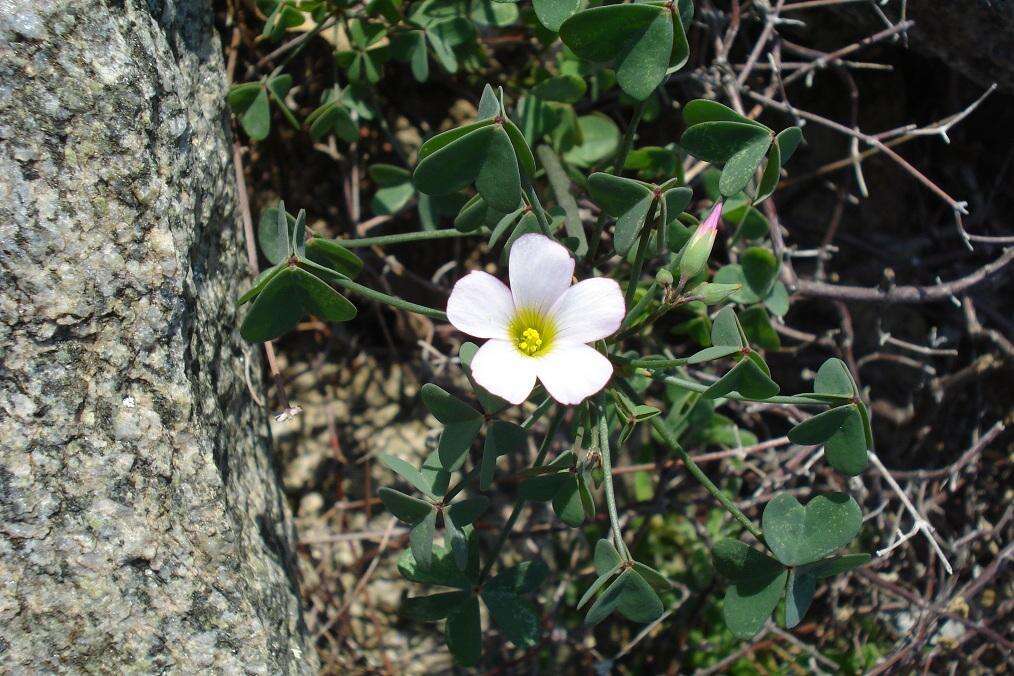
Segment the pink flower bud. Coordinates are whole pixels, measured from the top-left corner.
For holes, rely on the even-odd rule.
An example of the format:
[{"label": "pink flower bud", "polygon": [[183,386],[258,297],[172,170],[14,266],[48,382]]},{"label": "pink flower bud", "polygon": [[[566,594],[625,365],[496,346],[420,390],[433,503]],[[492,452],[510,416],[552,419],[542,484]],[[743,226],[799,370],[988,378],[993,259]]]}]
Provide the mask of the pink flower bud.
[{"label": "pink flower bud", "polygon": [[683,279],[690,279],[704,269],[710,256],[717,233],[718,226],[722,211],[723,202],[718,202],[684,246],[679,265],[679,271]]}]

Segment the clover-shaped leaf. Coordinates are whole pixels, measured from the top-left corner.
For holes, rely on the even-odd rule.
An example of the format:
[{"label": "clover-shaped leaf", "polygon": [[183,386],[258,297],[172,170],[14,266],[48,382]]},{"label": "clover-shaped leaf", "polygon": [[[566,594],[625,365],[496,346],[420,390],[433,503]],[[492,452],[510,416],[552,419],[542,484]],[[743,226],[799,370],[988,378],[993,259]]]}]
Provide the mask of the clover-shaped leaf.
[{"label": "clover-shaped leaf", "polygon": [[468,598],[453,612],[448,616],[445,628],[445,639],[449,650],[458,664],[466,667],[476,665],[481,655],[482,640],[480,611],[478,599],[473,596]]},{"label": "clover-shaped leaf", "polygon": [[562,24],[568,18],[577,10],[580,5],[580,0],[533,0],[533,8],[537,17],[544,27],[551,31],[555,32],[559,31]]},{"label": "clover-shaped leaf", "polygon": [[702,396],[708,399],[723,397],[733,392],[737,392],[747,399],[763,400],[776,395],[780,388],[758,364],[751,353],[706,390]]},{"label": "clover-shaped leaf", "polygon": [[[514,210],[521,199],[521,175],[514,142],[524,143],[523,136],[509,120],[501,123],[485,121],[439,134],[421,147],[413,178],[417,189],[426,194],[439,195],[455,192],[473,183],[479,193],[490,206],[504,213]],[[534,158],[529,162],[530,148],[521,163],[527,169],[534,168]]]},{"label": "clover-shaped leaf", "polygon": [[621,256],[625,256],[635,242],[645,223],[654,198],[653,192],[645,185],[638,181],[605,173],[593,173],[588,180],[589,191],[596,202],[600,204],[605,212],[616,219],[614,230],[614,248]]},{"label": "clover-shaped leaf", "polygon": [[764,539],[778,560],[784,565],[795,566],[811,563],[826,556],[849,543],[859,531],[862,523],[862,513],[854,499],[844,493],[833,493],[815,496],[805,507],[791,494],[781,493],[773,498],[765,507],[762,518]]},{"label": "clover-shaped leaf", "polygon": [[749,638],[760,630],[777,605],[784,591],[789,571],[777,561],[737,540],[726,539],[716,543],[713,552],[716,570],[731,581],[726,593],[723,605],[723,615],[727,626],[734,635],[740,638]]},{"label": "clover-shaped leaf", "polygon": [[420,621],[436,621],[445,619],[457,610],[463,603],[467,603],[471,596],[468,592],[460,591],[444,592],[427,596],[406,598],[400,609],[402,615]]},{"label": "clover-shaped leaf", "polygon": [[651,4],[623,4],[591,8],[576,13],[560,25],[560,37],[567,46],[579,56],[594,62],[614,62],[617,82],[626,94],[637,100],[645,100],[664,79],[668,70],[682,66],[689,54],[682,24],[672,8]]},{"label": "clover-shaped leaf", "polygon": [[443,469],[449,472],[455,471],[464,463],[469,448],[482,426],[484,418],[478,411],[450,394],[435,384],[427,383],[420,391],[423,402],[432,414],[445,426],[440,438],[437,451]]},{"label": "clover-shaped leaf", "polygon": [[627,568],[608,584],[589,609],[585,619],[586,626],[593,626],[615,611],[632,621],[640,623],[652,622],[662,615],[664,608],[661,600],[650,584],[632,565]]},{"label": "clover-shaped leaf", "polygon": [[479,484],[480,489],[485,490],[491,487],[495,470],[496,459],[501,456],[510,454],[521,458],[527,449],[527,432],[519,426],[511,422],[497,420],[492,423],[487,430],[480,467]]},{"label": "clover-shaped leaf", "polygon": [[711,335],[711,342],[713,346],[727,346],[741,349],[747,346],[745,335],[733,308],[727,306],[718,312],[712,322]]},{"label": "clover-shaped leaf", "polygon": [[[314,274],[294,265],[287,265],[274,274],[258,294],[241,327],[241,334],[247,341],[260,342],[272,340],[288,332],[307,314],[312,313],[326,320],[338,322],[347,321],[355,317],[357,312],[355,306]],[[313,263],[302,258],[300,265],[313,268]]]}]

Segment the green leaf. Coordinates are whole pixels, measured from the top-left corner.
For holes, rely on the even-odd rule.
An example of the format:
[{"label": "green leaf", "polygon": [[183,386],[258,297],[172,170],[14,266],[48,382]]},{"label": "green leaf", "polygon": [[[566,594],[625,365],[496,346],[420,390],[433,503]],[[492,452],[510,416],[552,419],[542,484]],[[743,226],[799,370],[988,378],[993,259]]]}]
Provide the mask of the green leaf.
[{"label": "green leaf", "polygon": [[579,601],[576,607],[580,610],[586,603],[592,599],[602,586],[612,578],[618,572],[619,568],[618,566],[603,573],[596,578],[582,596]]},{"label": "green leaf", "polygon": [[[504,126],[493,125],[493,134],[486,149],[486,154],[476,177],[475,184],[476,190],[491,207],[502,212],[507,212],[516,207],[521,199],[521,182],[518,158],[515,154],[515,148],[510,135],[505,131]],[[534,174],[534,160],[531,156],[531,151],[524,145],[527,152],[525,162]]]},{"label": "green leaf", "polygon": [[266,258],[272,263],[276,265],[286,260],[290,252],[289,236],[295,220],[291,215],[286,214],[286,222],[280,222],[279,215],[279,207],[270,207],[262,211],[258,226],[258,243]]},{"label": "green leaf", "polygon": [[533,0],[533,8],[538,19],[544,27],[553,32],[558,32],[564,21],[568,18],[577,10],[580,5],[580,0]]},{"label": "green leaf", "polygon": [[584,508],[579,490],[578,482],[575,473],[569,473],[564,479],[560,487],[552,498],[552,503],[554,511],[561,520],[568,525],[576,528],[584,522],[585,517]]},{"label": "green leaf", "polygon": [[415,189],[412,183],[405,183],[403,184],[381,188],[375,193],[371,201],[370,209],[377,215],[391,215],[397,213],[408,205],[415,193]]},{"label": "green leaf", "polygon": [[771,500],[765,507],[762,518],[764,539],[778,560],[785,565],[794,566],[810,563],[824,557],[849,543],[859,531],[862,523],[862,514],[858,505],[848,494],[834,493],[814,497],[805,507],[792,495],[781,493]]},{"label": "green leaf", "polygon": [[351,251],[347,249],[338,242],[321,237],[314,236],[308,239],[306,246],[308,258],[316,263],[335,270],[349,278],[355,278],[363,268],[363,261]]},{"label": "green leaf", "polygon": [[305,209],[300,209],[292,225],[292,233],[291,237],[292,253],[297,256],[305,256],[306,228],[306,213]]},{"label": "green leaf", "polygon": [[406,598],[401,607],[402,615],[420,621],[437,621],[446,618],[462,605],[468,601],[470,594],[462,591],[440,593],[428,596]]},{"label": "green leaf", "polygon": [[516,594],[526,594],[536,591],[542,584],[548,575],[550,570],[542,559],[535,559],[530,561],[525,561],[505,569],[489,580],[485,585],[485,589]]},{"label": "green leaf", "polygon": [[767,154],[767,163],[759,183],[757,197],[753,200],[754,204],[759,203],[768,198],[776,189],[780,175],[781,161],[779,144],[776,137],[775,141],[771,144]]},{"label": "green leaf", "polygon": [[528,600],[510,592],[494,590],[487,587],[481,593],[482,598],[490,612],[491,619],[500,629],[506,638],[519,648],[526,649],[531,648],[538,644],[541,634],[541,624],[538,612],[532,603]]},{"label": "green leaf", "polygon": [[658,14],[637,39],[629,43],[616,59],[616,74],[617,82],[623,91],[631,97],[640,101],[648,98],[659,84],[664,81],[673,51],[674,39],[673,19],[671,13],[662,11]]},{"label": "green leaf", "polygon": [[625,256],[635,242],[644,225],[654,197],[653,192],[640,182],[599,172],[591,175],[588,181],[589,190],[593,198],[610,215],[617,219],[614,230],[614,247],[621,256]]},{"label": "green leaf", "polygon": [[707,348],[699,351],[687,359],[687,364],[697,364],[723,358],[741,352],[742,347],[734,345],[719,345]]},{"label": "green leaf", "polygon": [[[763,144],[765,152],[770,139],[770,131],[757,125],[737,122],[720,121],[697,124],[687,129],[681,138],[680,145],[692,155],[709,163],[723,164],[744,150],[754,147],[752,152],[756,152],[756,146]],[[726,195],[731,194],[721,191]]]},{"label": "green leaf", "polygon": [[296,280],[296,269],[287,266],[274,276],[260,292],[247,314],[241,326],[241,334],[244,339],[251,342],[263,342],[274,339],[290,331],[305,314],[303,304],[301,290]]},{"label": "green leaf", "polygon": [[747,347],[743,337],[743,332],[740,326],[734,310],[727,306],[718,312],[713,321],[711,332],[711,341],[713,346],[727,346],[740,348]]},{"label": "green leaf", "polygon": [[746,282],[751,290],[760,298],[766,297],[772,288],[778,274],[779,267],[779,261],[771,250],[763,247],[750,247],[743,252],[740,258],[740,262]]},{"label": "green leaf", "polygon": [[[423,155],[426,145],[419,151],[420,159],[414,171],[413,178],[416,188],[421,192],[432,195],[440,195],[458,191],[474,182],[485,164],[493,139],[501,139],[498,148],[502,151],[502,140],[495,125],[483,124],[429,154]],[[443,134],[430,141],[442,138]]]},{"label": "green leaf", "polygon": [[[532,151],[528,145],[523,134],[512,121],[505,119],[503,124],[503,128],[508,136],[520,170],[524,175],[530,178],[534,176],[536,172],[536,168],[535,159]],[[517,206],[517,201],[514,201],[513,206]]]},{"label": "green leaf", "polygon": [[623,561],[622,557],[610,541],[605,539],[601,539],[597,541],[594,553],[594,564],[598,573],[601,575],[618,567]]},{"label": "green leaf", "polygon": [[723,196],[733,196],[743,190],[753,177],[756,170],[767,152],[772,140],[770,134],[754,139],[726,161],[719,182],[719,189]]},{"label": "green leaf", "polygon": [[635,561],[633,565],[636,572],[653,588],[657,591],[662,592],[668,591],[672,589],[673,585],[671,581],[658,571],[640,562]]},{"label": "green leaf", "polygon": [[477,110],[477,118],[480,120],[493,118],[501,113],[501,103],[493,89],[489,84],[486,84],[483,90]]},{"label": "green leaf", "polygon": [[492,120],[481,120],[437,134],[423,143],[418,152],[418,162],[419,162],[472,132],[488,126],[492,125]]},{"label": "green leaf", "polygon": [[640,623],[648,623],[660,617],[664,610],[661,600],[649,584],[633,569],[627,569],[611,582],[602,594],[590,608],[585,618],[585,626],[592,626],[604,619],[615,610],[628,619]]},{"label": "green leaf", "polygon": [[732,539],[724,539],[717,542],[714,546],[712,552],[716,569],[719,573],[733,581],[746,580],[756,577],[771,578],[784,568],[778,561],[738,540]]},{"label": "green leaf", "polygon": [[496,460],[501,455],[512,454],[520,458],[527,449],[527,432],[516,424],[503,421],[494,421],[488,429],[484,445],[479,482],[480,489],[487,490],[492,484]]},{"label": "green leaf", "polygon": [[286,269],[286,265],[276,265],[261,272],[255,280],[251,287],[237,300],[237,306],[241,306],[255,297],[265,288],[278,273]]},{"label": "green leaf", "polygon": [[249,108],[262,90],[262,84],[259,82],[249,82],[235,85],[231,87],[227,96],[227,100],[233,112],[240,115]]},{"label": "green leaf", "polygon": [[844,362],[837,358],[829,358],[819,368],[814,381],[814,392],[824,394],[836,395],[847,398],[858,396],[858,390]]},{"label": "green leaf", "polygon": [[440,422],[445,424],[481,420],[483,416],[479,412],[433,383],[427,383],[420,389],[420,396],[425,406]]},{"label": "green leaf", "polygon": [[733,392],[737,392],[747,399],[763,400],[777,394],[780,388],[750,357],[742,360],[719,380],[710,386],[702,395],[705,399],[713,399],[725,396]]},{"label": "green leaf", "polygon": [[528,501],[543,502],[551,500],[562,487],[566,481],[567,475],[558,473],[537,476],[529,478],[521,482],[518,493]]},{"label": "green leaf", "polygon": [[498,0],[472,0],[469,16],[475,23],[482,26],[499,27],[511,26],[520,16],[516,4],[502,2]]},{"label": "green leaf", "polygon": [[681,212],[685,210],[690,203],[693,196],[693,191],[687,187],[677,187],[663,191],[663,197],[668,218],[670,223],[674,222]]},{"label": "green leaf", "polygon": [[300,268],[293,268],[296,280],[303,293],[303,301],[307,311],[323,319],[336,322],[341,322],[353,319],[357,313],[355,306],[327,284],[314,275]]},{"label": "green leaf", "polygon": [[752,637],[762,628],[776,606],[784,591],[789,571],[783,568],[769,576],[757,576],[735,582],[729,586],[724,597],[723,614],[727,626],[736,637],[743,639]]},{"label": "green leaf", "polygon": [[865,564],[871,560],[871,555],[864,553],[860,554],[854,554],[831,558],[816,562],[803,567],[811,575],[818,579],[822,579],[843,573]]},{"label": "green leaf", "polygon": [[569,163],[578,167],[589,167],[603,160],[614,156],[619,147],[621,137],[619,129],[615,123],[608,116],[597,112],[589,115],[585,115],[578,118],[577,123],[581,140],[580,144],[564,152],[564,159]]},{"label": "green leaf", "polygon": [[409,542],[413,555],[422,567],[430,567],[432,563],[433,541],[435,536],[437,512],[432,509],[424,518],[411,529],[409,536]]},{"label": "green leaf", "polygon": [[400,574],[407,580],[423,584],[433,584],[464,589],[473,587],[475,581],[465,572],[459,570],[449,549],[444,547],[434,546],[431,551],[431,561],[429,566],[422,566],[416,560],[410,549],[406,549],[400,556],[397,564]]},{"label": "green leaf", "polygon": [[852,404],[844,407],[846,414],[838,430],[829,438],[825,442],[825,456],[829,464],[838,471],[849,476],[856,476],[866,469],[869,459],[867,437],[860,405]]},{"label": "green leaf", "polygon": [[798,127],[790,127],[779,133],[775,138],[780,150],[780,162],[783,166],[794,153],[802,141],[803,137],[802,130]]},{"label": "green leaf", "polygon": [[829,409],[802,422],[791,429],[788,434],[789,440],[796,444],[805,445],[814,445],[823,443],[840,430],[843,423],[849,412],[849,406],[843,406]]},{"label": "green leaf", "polygon": [[785,626],[790,629],[798,625],[802,620],[810,606],[815,592],[816,578],[799,568],[795,568],[790,571],[786,589]]},{"label": "green leaf", "polygon": [[269,97],[266,88],[261,88],[249,107],[241,114],[240,119],[241,126],[250,138],[255,141],[263,140],[269,134],[271,123]]},{"label": "green leaf", "polygon": [[739,114],[732,109],[716,101],[704,99],[696,99],[687,103],[683,109],[683,117],[687,127],[709,122],[733,122],[752,125],[767,130],[765,126],[756,121]]},{"label": "green leaf", "polygon": [[457,611],[453,612],[448,618],[445,629],[445,638],[447,645],[457,664],[466,667],[473,666],[477,664],[481,655],[482,641],[480,612],[477,598],[472,597],[460,605]]},{"label": "green leaf", "polygon": [[412,525],[418,524],[435,512],[432,504],[388,487],[382,487],[379,491],[379,497],[387,509],[402,522]]},{"label": "green leaf", "polygon": [[402,459],[392,455],[384,453],[379,453],[377,458],[380,463],[400,476],[417,489],[426,494],[430,494],[432,489],[431,483],[424,477],[422,473],[411,464]]},{"label": "green leaf", "polygon": [[575,103],[584,96],[587,86],[583,78],[569,74],[547,78],[539,83],[530,91],[530,95],[535,96],[545,101],[555,101],[565,103]]},{"label": "green leaf", "polygon": [[616,61],[616,80],[627,94],[639,100],[645,99],[663,81],[673,50],[674,33],[671,14],[662,7],[645,4],[624,4],[598,7],[581,11],[568,18],[560,27],[560,36],[564,43],[580,57],[596,62]]},{"label": "green leaf", "polygon": [[767,350],[777,350],[781,348],[781,344],[779,336],[772,325],[767,310],[762,306],[754,306],[743,311],[740,315],[741,324],[750,343]]},{"label": "green leaf", "polygon": [[462,528],[466,525],[470,525],[483,513],[488,509],[490,503],[489,499],[484,496],[477,496],[453,503],[448,508],[447,515],[450,519],[457,527]]}]

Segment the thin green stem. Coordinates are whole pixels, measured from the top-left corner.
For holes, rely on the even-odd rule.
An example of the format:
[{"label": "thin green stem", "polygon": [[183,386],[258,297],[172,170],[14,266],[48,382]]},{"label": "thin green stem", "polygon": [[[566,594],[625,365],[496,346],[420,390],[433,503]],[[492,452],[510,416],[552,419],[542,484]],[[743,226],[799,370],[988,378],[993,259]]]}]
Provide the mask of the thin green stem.
[{"label": "thin green stem", "polygon": [[688,358],[675,358],[651,357],[630,360],[626,365],[636,368],[661,369],[672,368],[685,365]]},{"label": "thin green stem", "polygon": [[635,321],[640,314],[650,303],[654,298],[658,290],[659,286],[657,282],[653,282],[635,305],[628,312],[621,324],[621,330],[633,325]]},{"label": "thin green stem", "polygon": [[337,239],[333,241],[345,248],[357,248],[373,246],[380,246],[423,241],[465,237],[482,233],[476,232],[467,233],[451,228],[437,230],[421,231],[352,239]]},{"label": "thin green stem", "polygon": [[531,182],[525,179],[524,184],[525,195],[535,215],[543,234],[551,238],[553,237],[549,222],[546,216],[545,211],[537,194]]},{"label": "thin green stem", "polygon": [[411,312],[447,322],[447,316],[445,312],[432,308],[407,301],[398,297],[382,293],[348,279],[332,278],[332,282],[371,300],[385,304],[395,308]]},{"label": "thin green stem", "polygon": [[651,421],[652,427],[661,437],[666,445],[680,457],[690,474],[714,497],[721,503],[724,508],[752,534],[759,540],[763,537],[762,530],[736,506],[732,499],[714,484],[680,445],[675,437],[664,421],[662,416],[655,416]]},{"label": "thin green stem", "polygon": [[[499,535],[496,543],[490,553],[489,557],[480,574],[479,579],[479,585],[487,578],[493,566],[499,558],[500,553],[520,515],[526,501],[523,497],[519,496],[516,500],[509,516]],[[539,450],[533,466],[538,466],[543,463],[557,431],[566,412],[566,408],[559,407],[548,428]]]},{"label": "thin green stem", "polygon": [[[646,257],[650,238],[651,229],[646,225],[642,229],[638,239],[638,246],[628,280],[624,299],[625,307],[629,306],[633,299]],[[651,223],[655,214],[659,200],[655,200],[645,223]]]},{"label": "thin green stem", "polygon": [[552,191],[558,205],[565,211],[565,230],[568,236],[573,237],[579,242],[575,252],[579,257],[584,255],[587,250],[587,239],[581,221],[578,205],[571,191],[571,181],[563,167],[559,158],[550,146],[543,144],[538,146],[536,152],[545,170]]},{"label": "thin green stem", "polygon": [[[614,158],[612,173],[616,175],[620,175],[633,145],[636,134],[636,130],[644,113],[648,103],[650,96],[637,105],[627,126],[619,148]],[[597,252],[601,239],[607,215],[603,210],[595,222],[589,244],[587,259],[593,260]]]},{"label": "thin green stem", "polygon": [[[730,393],[723,398],[764,403],[809,406],[826,406],[833,403],[829,400],[801,395],[774,396],[766,399],[754,399],[742,396],[738,393]],[[708,389],[709,385],[678,376],[667,376],[665,381],[695,392],[704,392]],[[649,365],[644,368],[653,368]],[[843,401],[848,399],[843,397]]]},{"label": "thin green stem", "polygon": [[610,525],[617,549],[623,553],[628,562],[631,558],[623,539],[620,528],[613,483],[608,423],[604,407],[599,409],[599,417],[598,424],[599,428],[598,443],[601,457],[607,509]]}]

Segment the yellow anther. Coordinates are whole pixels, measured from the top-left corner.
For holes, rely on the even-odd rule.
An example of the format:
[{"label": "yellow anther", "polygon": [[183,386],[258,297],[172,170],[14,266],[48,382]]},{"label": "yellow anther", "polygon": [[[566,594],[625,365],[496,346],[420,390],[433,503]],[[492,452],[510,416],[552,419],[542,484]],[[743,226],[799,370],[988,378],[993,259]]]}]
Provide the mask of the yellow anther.
[{"label": "yellow anther", "polygon": [[543,346],[543,340],[538,330],[530,327],[524,330],[521,334],[520,340],[517,341],[517,347],[523,352],[529,355],[534,355]]}]

